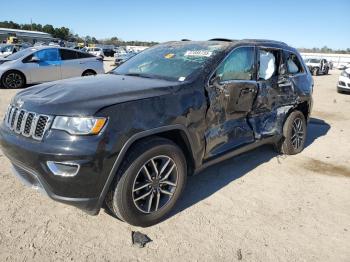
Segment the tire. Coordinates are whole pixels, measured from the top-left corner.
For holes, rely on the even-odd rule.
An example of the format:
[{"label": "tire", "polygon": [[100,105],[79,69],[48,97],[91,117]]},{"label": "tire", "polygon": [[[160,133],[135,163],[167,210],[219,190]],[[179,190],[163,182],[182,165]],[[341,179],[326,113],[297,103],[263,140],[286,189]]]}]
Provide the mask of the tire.
[{"label": "tire", "polygon": [[22,88],[25,86],[26,82],[26,80],[23,74],[20,72],[12,70],[5,73],[1,79],[1,84],[4,88],[9,89],[17,89]]},{"label": "tire", "polygon": [[320,75],[319,74],[319,68],[314,68],[312,74],[316,76]]},{"label": "tire", "polygon": [[325,71],[325,73],[323,74],[328,75],[329,71],[329,68],[326,68]]},{"label": "tire", "polygon": [[82,76],[87,76],[94,75],[98,74],[94,71],[92,70],[87,70],[83,72]]},{"label": "tire", "polygon": [[[187,174],[187,167],[186,160],[182,151],[178,146],[168,139],[153,137],[139,142],[131,148],[121,166],[120,170],[116,176],[119,180],[115,179],[106,198],[106,205],[115,216],[131,225],[145,227],[156,224],[163,220],[169,212],[174,206],[181,194],[185,186]],[[155,166],[159,172],[159,178],[156,177]]]},{"label": "tire", "polygon": [[287,155],[292,155],[300,153],[304,148],[307,132],[307,127],[305,117],[303,113],[299,111],[293,111],[287,118],[284,124],[283,129],[283,136],[280,142],[276,147],[278,152]]}]

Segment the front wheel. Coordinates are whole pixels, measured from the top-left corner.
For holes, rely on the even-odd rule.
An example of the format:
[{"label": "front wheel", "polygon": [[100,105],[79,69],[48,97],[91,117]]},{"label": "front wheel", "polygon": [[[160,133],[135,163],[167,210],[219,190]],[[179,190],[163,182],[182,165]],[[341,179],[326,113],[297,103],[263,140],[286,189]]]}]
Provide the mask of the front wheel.
[{"label": "front wheel", "polygon": [[303,113],[299,111],[293,111],[287,118],[284,124],[283,129],[283,137],[280,143],[277,147],[279,152],[288,155],[292,155],[300,153],[304,148],[306,137],[307,131],[307,127],[305,118]]},{"label": "front wheel", "polygon": [[24,87],[26,82],[24,77],[20,72],[14,71],[9,71],[4,74],[2,78],[2,86],[7,89],[17,89],[22,88]]},{"label": "front wheel", "polygon": [[135,147],[134,145],[123,164],[119,173],[121,177],[119,181],[115,181],[109,193],[106,198],[106,203],[112,213],[122,220],[132,225],[145,227],[153,225],[161,221],[174,206],[181,194],[184,188],[187,174],[187,169],[186,160],[182,151],[178,146],[171,141],[166,139],[155,137],[139,142]]},{"label": "front wheel", "polygon": [[318,76],[319,74],[319,68],[314,68],[312,73],[314,74],[312,75]]}]

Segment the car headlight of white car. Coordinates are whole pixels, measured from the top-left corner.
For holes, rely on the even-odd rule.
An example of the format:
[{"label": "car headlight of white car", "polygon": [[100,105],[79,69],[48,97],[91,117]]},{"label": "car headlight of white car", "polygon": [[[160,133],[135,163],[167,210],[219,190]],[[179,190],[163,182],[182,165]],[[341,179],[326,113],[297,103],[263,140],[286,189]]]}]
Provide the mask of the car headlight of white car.
[{"label": "car headlight of white car", "polygon": [[99,117],[74,117],[60,116],[56,116],[53,123],[52,128],[52,129],[61,130],[68,132],[69,134],[76,135],[95,135],[99,134],[102,129],[105,125],[107,121],[107,118]]},{"label": "car headlight of white car", "polygon": [[346,77],[350,77],[350,73],[349,75],[346,71],[343,71],[341,74],[341,76]]}]

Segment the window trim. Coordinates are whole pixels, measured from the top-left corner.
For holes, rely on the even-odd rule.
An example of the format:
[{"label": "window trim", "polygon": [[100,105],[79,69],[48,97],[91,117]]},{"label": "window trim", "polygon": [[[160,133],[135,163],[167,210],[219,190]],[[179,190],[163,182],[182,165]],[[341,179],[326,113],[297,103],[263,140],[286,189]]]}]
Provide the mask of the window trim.
[{"label": "window trim", "polygon": [[[304,63],[302,59],[299,55],[292,51],[288,50],[283,50],[285,55],[290,54],[292,54],[296,56],[299,61],[300,64],[303,70],[304,71],[295,74],[291,74],[288,69],[288,66],[286,65],[287,70],[289,78],[290,77],[292,77],[304,75],[307,73],[306,65]],[[287,60],[283,61],[286,63],[287,63]],[[287,59],[287,56],[286,57]]]},{"label": "window trim", "polygon": [[225,62],[232,53],[236,50],[240,48],[253,48],[254,50],[254,66],[253,79],[249,80],[240,80],[236,79],[223,81],[222,83],[241,82],[257,82],[257,59],[256,54],[257,46],[255,45],[242,45],[234,47],[232,50],[229,51],[229,52],[219,63],[213,70],[209,75],[206,85],[209,86],[210,86],[210,82],[214,75],[217,71],[221,64]]}]

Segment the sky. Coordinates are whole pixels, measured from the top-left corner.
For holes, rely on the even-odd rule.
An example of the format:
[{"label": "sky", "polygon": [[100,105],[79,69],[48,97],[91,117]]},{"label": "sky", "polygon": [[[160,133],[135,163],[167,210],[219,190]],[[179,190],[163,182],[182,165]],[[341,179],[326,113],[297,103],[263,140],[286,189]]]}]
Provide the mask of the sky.
[{"label": "sky", "polygon": [[166,1],[153,0],[117,1],[110,0],[88,1],[64,0],[58,1],[36,0],[16,0],[15,12],[5,11],[0,11],[0,21],[9,20],[19,23],[30,23],[32,18],[33,23],[50,24],[56,27],[65,26],[81,36],[89,35],[101,39],[115,36],[124,40],[134,40],[163,42],[173,40],[187,39],[196,40],[205,40],[218,37],[234,39],[255,38],[271,39],[283,41],[297,48],[305,47],[307,48],[327,46],[336,49],[343,49],[350,48],[350,0],[300,0],[290,1],[267,0],[263,1],[253,0],[237,1],[231,0],[212,0],[208,1],[180,0]]}]

